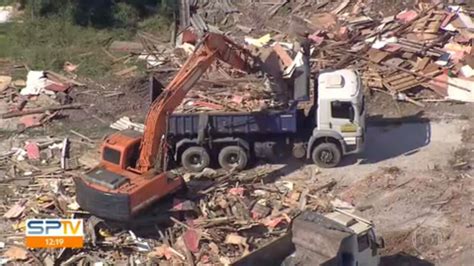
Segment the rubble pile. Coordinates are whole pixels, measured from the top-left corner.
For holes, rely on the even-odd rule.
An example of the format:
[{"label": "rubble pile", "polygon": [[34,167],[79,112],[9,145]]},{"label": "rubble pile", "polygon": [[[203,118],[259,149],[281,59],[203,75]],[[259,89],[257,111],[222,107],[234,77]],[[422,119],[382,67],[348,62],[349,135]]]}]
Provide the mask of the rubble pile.
[{"label": "rubble pile", "polygon": [[61,110],[81,108],[82,104],[72,103],[72,99],[69,94],[73,87],[84,86],[83,84],[59,74],[51,71],[29,71],[27,75],[26,81],[20,79],[12,81],[11,76],[0,76],[0,126],[5,130],[14,130],[21,132],[29,128],[41,126],[59,116]]},{"label": "rubble pile", "polygon": [[[299,42],[303,33],[307,32],[314,48],[311,58],[311,73],[315,74],[326,69],[355,68],[360,71],[366,88],[392,95],[395,99],[409,102],[423,107],[423,102],[443,101],[448,100],[470,102],[474,101],[472,89],[474,79],[472,42],[474,36],[473,9],[468,5],[444,4],[440,2],[420,1],[411,8],[398,13],[387,15],[374,9],[375,4],[370,1],[283,1],[266,2],[248,1],[231,2],[227,1],[218,1],[212,4],[205,2],[192,7],[188,19],[181,18],[186,29],[182,35],[189,35],[187,31],[199,34],[206,30],[220,32],[226,32],[249,49],[264,62],[264,67],[272,70],[273,76],[285,79],[286,89],[291,91],[294,68],[301,65]],[[213,94],[211,89],[205,96],[212,99]],[[189,0],[182,0],[183,6],[190,5]],[[249,36],[262,36],[256,38]]]},{"label": "rubble pile", "polygon": [[[228,264],[236,261],[255,250],[286,234],[292,219],[302,211],[308,209],[323,212],[330,211],[337,202],[328,192],[335,186],[335,181],[309,190],[303,181],[283,181],[269,182],[265,180],[271,173],[264,169],[251,173],[222,173],[209,169],[197,174],[185,174],[189,191],[167,201],[159,203],[149,211],[138,217],[131,223],[108,221],[91,215],[81,210],[74,197],[75,193],[73,179],[94,164],[97,156],[90,153],[83,154],[80,158],[64,163],[64,147],[75,144],[75,140],[63,147],[69,140],[51,139],[37,139],[27,141],[24,149],[16,149],[15,153],[2,154],[0,168],[5,175],[0,184],[10,196],[2,201],[0,215],[6,220],[2,242],[6,249],[0,257],[3,262],[21,261],[23,263],[92,263],[131,263],[140,264],[148,262],[155,263],[184,263],[189,265]],[[69,252],[65,249],[25,249],[24,244],[25,221],[31,218],[84,218],[85,242],[84,249]]]}]

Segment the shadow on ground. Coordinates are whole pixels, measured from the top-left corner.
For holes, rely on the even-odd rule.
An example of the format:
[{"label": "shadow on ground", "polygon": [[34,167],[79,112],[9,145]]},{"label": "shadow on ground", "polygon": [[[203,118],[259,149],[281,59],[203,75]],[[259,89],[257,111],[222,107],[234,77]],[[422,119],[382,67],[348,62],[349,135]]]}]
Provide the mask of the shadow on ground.
[{"label": "shadow on ground", "polygon": [[362,159],[361,164],[372,164],[376,163],[400,156],[409,156],[415,154],[422,148],[428,145],[431,140],[431,129],[430,120],[423,118],[418,114],[414,116],[393,119],[389,118],[372,117],[368,118],[368,123],[365,146],[365,150],[362,154],[349,156],[344,159],[340,166],[345,166],[353,164],[359,159]]},{"label": "shadow on ground", "polygon": [[394,255],[386,256],[381,257],[381,259],[380,266],[434,266],[434,264],[426,260],[421,259],[403,252],[401,252]]}]

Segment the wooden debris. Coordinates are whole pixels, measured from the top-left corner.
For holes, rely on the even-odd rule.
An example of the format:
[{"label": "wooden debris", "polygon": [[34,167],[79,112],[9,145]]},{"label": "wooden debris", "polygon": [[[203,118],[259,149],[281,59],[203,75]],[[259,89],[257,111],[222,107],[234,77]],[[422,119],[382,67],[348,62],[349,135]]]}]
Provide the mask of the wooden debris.
[{"label": "wooden debris", "polygon": [[22,111],[14,111],[7,113],[2,114],[0,115],[3,119],[21,116],[26,115],[41,113],[48,111],[57,111],[71,109],[76,109],[80,108],[84,105],[82,104],[67,104],[69,105],[53,106],[46,107],[31,109],[24,110]]},{"label": "wooden debris", "polygon": [[120,71],[114,73],[114,75],[119,76],[124,76],[131,73],[132,72],[138,69],[138,67],[137,66],[134,66],[127,68]]},{"label": "wooden debris", "polygon": [[13,246],[11,247],[2,255],[12,261],[23,261],[28,259],[28,253],[25,248],[22,248],[17,246]]},{"label": "wooden debris", "polygon": [[25,203],[26,205],[26,200],[22,200],[24,201],[21,201],[12,206],[3,216],[5,218],[10,219],[14,219],[20,217],[25,210],[26,208]]}]

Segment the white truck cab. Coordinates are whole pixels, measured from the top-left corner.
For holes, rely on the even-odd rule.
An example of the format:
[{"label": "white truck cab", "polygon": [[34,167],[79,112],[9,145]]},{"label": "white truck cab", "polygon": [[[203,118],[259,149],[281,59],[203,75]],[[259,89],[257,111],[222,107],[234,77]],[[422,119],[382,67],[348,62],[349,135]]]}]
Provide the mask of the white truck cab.
[{"label": "white truck cab", "polygon": [[364,148],[364,143],[366,127],[365,116],[365,107],[362,82],[359,75],[355,70],[347,69],[328,71],[321,73],[315,82],[317,85],[317,96],[316,126],[313,131],[308,147],[309,147],[307,156],[312,159],[317,165],[328,168],[336,166],[340,161],[343,155],[362,152]]},{"label": "white truck cab", "polygon": [[345,239],[341,242],[340,250],[341,256],[344,263],[343,265],[379,265],[380,261],[380,257],[378,253],[378,249],[384,246],[383,241],[377,240],[373,224],[369,221],[350,213],[335,209],[337,210],[324,216],[330,219],[349,229],[354,234],[350,237]]}]

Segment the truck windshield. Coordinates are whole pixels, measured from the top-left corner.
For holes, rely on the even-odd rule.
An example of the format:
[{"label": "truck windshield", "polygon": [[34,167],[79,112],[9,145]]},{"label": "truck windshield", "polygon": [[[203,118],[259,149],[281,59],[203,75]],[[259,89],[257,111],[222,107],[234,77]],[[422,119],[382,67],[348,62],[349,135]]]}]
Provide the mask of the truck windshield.
[{"label": "truck windshield", "polygon": [[121,154],[120,152],[114,149],[108,147],[104,147],[102,157],[103,160],[114,164],[119,165],[120,164],[120,160]]}]

